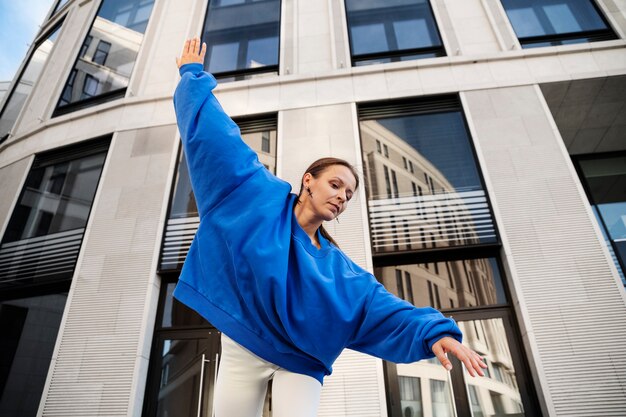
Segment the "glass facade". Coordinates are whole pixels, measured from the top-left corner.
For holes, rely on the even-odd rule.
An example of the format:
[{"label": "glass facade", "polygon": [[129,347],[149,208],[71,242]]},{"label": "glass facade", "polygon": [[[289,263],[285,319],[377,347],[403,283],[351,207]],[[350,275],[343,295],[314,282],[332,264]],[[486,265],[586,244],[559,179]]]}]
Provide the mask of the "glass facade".
[{"label": "glass facade", "polygon": [[153,6],[154,0],[103,0],[91,29],[84,41],[74,67],[69,76],[54,114],[59,115],[67,112],[124,96],[143,38]]},{"label": "glass facade", "polygon": [[592,0],[501,0],[504,8],[520,42],[524,48],[588,42],[616,39],[615,35],[595,5]]},{"label": "glass facade", "polygon": [[8,98],[0,115],[0,143],[6,140],[18,117],[25,103],[41,73],[53,48],[61,28],[61,23],[59,23],[38,43],[23,70]]},{"label": "glass facade", "polygon": [[525,387],[519,388],[518,381],[525,378],[520,351],[510,352],[518,347],[516,332],[510,320],[512,313],[498,258],[500,246],[493,218],[460,103],[455,96],[442,96],[420,99],[359,105],[360,129],[374,268],[374,275],[390,292],[418,307],[430,306],[454,316],[464,335],[464,343],[484,357],[489,365],[486,378],[469,378],[461,363],[453,359],[455,370],[448,374],[436,358],[408,364],[384,363],[389,416],[436,416],[481,415],[496,410],[503,416],[532,416],[532,400]]},{"label": "glass facade", "polygon": [[623,283],[626,287],[626,278],[624,272],[626,268],[626,154],[622,153],[607,155],[592,155],[579,157],[577,161],[579,171],[594,213],[599,224],[607,245]]},{"label": "glass facade", "polygon": [[87,222],[102,170],[108,147],[108,138],[87,143],[78,148],[57,150],[37,157],[28,175],[20,197],[14,209],[0,246],[0,289],[14,289],[23,286],[35,286],[55,282],[66,281],[71,279]]},{"label": "glass facade", "polygon": [[223,80],[243,79],[247,75],[259,73],[278,73],[281,1],[277,0],[210,0],[202,35],[202,39],[207,45],[207,51],[205,59],[205,66],[206,70]]},{"label": "glass facade", "polygon": [[67,298],[67,293],[55,294],[0,301],[0,370],[0,415],[5,416],[36,417],[42,394]]},{"label": "glass facade", "polygon": [[352,58],[354,66],[441,56],[446,55],[429,2],[425,0],[418,1],[412,0],[370,0],[366,1],[356,0],[345,0]]}]

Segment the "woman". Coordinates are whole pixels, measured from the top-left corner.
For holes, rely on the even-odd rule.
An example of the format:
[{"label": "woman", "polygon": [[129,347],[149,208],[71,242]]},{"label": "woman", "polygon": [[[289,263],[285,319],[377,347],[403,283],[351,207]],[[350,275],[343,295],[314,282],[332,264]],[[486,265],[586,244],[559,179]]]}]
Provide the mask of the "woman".
[{"label": "woman", "polygon": [[176,114],[201,221],[183,268],[174,296],[206,318],[222,332],[222,353],[215,392],[216,417],[260,417],[268,381],[273,380],[273,416],[316,416],[323,377],[331,373],[333,363],[345,347],[396,362],[412,362],[436,356],[447,370],[452,368],[445,352],[451,352],[463,362],[472,376],[481,375],[486,367],[480,356],[460,343],[462,335],[455,323],[432,308],[417,308],[391,294],[369,273],[350,260],[323,229],[322,222],[336,219],[344,210],[359,186],[358,175],[350,164],[340,159],[325,158],[312,164],[303,176],[299,195],[292,194],[290,185],[274,176],[260,164],[255,153],[242,141],[238,127],[223,111],[212,92],[218,82],[202,69],[206,47],[196,38],[185,42],[182,57],[177,59],[181,79],[174,96]]}]

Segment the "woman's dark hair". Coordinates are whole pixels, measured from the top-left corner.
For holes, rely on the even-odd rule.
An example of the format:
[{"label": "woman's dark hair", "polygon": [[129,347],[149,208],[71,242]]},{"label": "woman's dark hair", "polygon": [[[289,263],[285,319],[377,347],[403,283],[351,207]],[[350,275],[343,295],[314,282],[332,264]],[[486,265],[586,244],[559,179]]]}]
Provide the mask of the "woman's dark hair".
[{"label": "woman's dark hair", "polygon": [[[349,168],[356,181],[355,192],[359,186],[359,176],[357,170],[348,162],[342,159],[330,157],[325,158],[322,158],[315,161],[308,167],[303,175],[303,179],[306,173],[310,173],[315,178],[316,178],[329,167],[336,165],[340,165]],[[337,247],[340,247],[337,243],[324,228],[322,224],[318,229],[321,235],[330,242]],[[297,202],[303,191],[303,181],[302,179],[300,189]]]}]

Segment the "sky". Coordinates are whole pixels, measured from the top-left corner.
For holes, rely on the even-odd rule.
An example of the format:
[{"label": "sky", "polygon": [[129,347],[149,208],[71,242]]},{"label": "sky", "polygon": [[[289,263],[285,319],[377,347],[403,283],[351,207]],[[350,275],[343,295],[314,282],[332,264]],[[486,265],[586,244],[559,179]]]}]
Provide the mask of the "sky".
[{"label": "sky", "polygon": [[50,9],[57,0],[29,0],[25,1],[9,0],[0,0],[0,81],[8,81],[12,80],[15,74],[26,54],[30,45],[34,40],[39,28]]}]

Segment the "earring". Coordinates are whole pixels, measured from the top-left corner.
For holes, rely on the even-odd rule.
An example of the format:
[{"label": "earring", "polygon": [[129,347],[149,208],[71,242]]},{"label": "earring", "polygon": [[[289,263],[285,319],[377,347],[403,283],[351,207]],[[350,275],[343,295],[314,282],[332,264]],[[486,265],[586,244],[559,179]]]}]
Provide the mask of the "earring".
[{"label": "earring", "polygon": [[314,196],[313,195],[313,193],[312,193],[310,188],[308,187],[306,187],[306,189],[310,197]]},{"label": "earring", "polygon": [[338,215],[335,219],[337,222],[338,223],[339,223],[339,219]]}]

